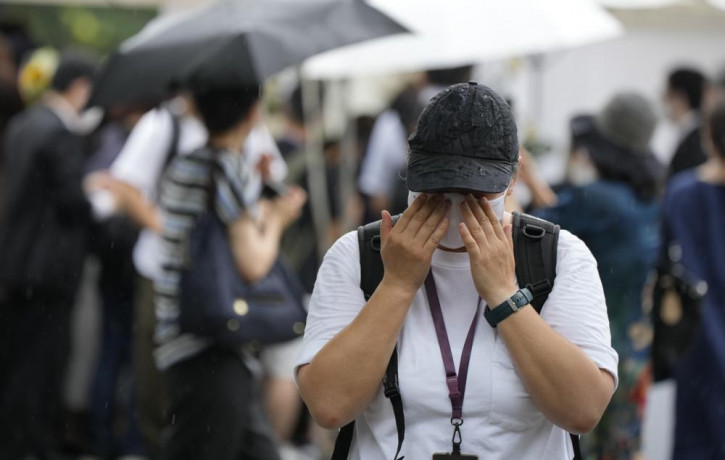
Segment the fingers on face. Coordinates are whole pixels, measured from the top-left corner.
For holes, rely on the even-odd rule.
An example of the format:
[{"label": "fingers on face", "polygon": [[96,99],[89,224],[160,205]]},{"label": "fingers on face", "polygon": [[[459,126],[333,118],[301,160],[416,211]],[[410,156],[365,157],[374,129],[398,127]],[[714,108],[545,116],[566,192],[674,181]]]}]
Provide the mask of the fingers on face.
[{"label": "fingers on face", "polygon": [[413,201],[403,213],[401,217],[395,227],[397,229],[400,231],[404,231],[408,226],[413,218],[423,206],[427,200],[428,196],[424,193],[419,194]]},{"label": "fingers on face", "polygon": [[467,232],[471,235],[478,244],[485,244],[486,238],[479,219],[476,217],[475,208],[479,208],[475,201],[471,204],[467,198],[461,205],[461,214],[462,214]]},{"label": "fingers on face", "polygon": [[381,214],[381,238],[384,242],[386,240],[392,229],[392,218],[390,214],[387,210],[383,210]]},{"label": "fingers on face", "polygon": [[[406,228],[406,231],[410,231],[412,235],[416,235],[425,227],[428,220],[443,202],[443,197],[439,194],[428,194],[426,201],[422,206],[412,217]],[[432,227],[429,232],[432,232]]]},{"label": "fingers on face", "polygon": [[500,223],[494,211],[489,202],[485,197],[481,197],[478,201],[486,216],[488,221],[491,225],[496,235],[500,238],[504,238],[504,233]]},{"label": "fingers on face", "polygon": [[473,236],[466,223],[460,223],[458,229],[465,246],[466,250],[470,256],[480,256],[480,248],[477,240]]},{"label": "fingers on face", "polygon": [[448,217],[444,214],[442,218],[439,221],[434,231],[425,242],[425,246],[426,250],[431,251],[435,250],[438,246],[446,233],[450,224]]},{"label": "fingers on face", "polygon": [[439,195],[440,199],[435,200],[436,206],[417,231],[416,238],[426,243],[439,228],[441,223],[445,217],[451,205],[450,201]]}]

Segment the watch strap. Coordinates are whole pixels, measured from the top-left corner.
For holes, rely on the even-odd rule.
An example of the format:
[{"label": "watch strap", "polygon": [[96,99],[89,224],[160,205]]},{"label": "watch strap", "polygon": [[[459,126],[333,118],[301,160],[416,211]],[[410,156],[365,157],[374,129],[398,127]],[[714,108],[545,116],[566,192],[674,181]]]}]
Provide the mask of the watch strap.
[{"label": "watch strap", "polygon": [[491,327],[495,328],[498,324],[509,316],[530,303],[533,299],[533,295],[527,286],[520,289],[508,299],[494,309],[490,309],[487,305],[484,312],[484,316]]}]

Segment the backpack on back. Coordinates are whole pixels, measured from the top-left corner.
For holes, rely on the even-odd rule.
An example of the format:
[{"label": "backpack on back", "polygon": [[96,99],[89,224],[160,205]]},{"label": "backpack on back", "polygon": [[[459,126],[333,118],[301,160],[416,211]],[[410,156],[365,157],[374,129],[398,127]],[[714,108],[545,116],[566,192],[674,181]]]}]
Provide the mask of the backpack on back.
[{"label": "backpack on back", "polygon": [[[556,268],[559,226],[526,214],[513,213],[513,237],[517,279],[520,286],[527,286],[534,296],[531,304],[539,314],[552,289],[556,275]],[[380,253],[381,245],[380,220],[358,228],[358,240],[360,252],[361,279],[360,286],[367,301],[371,297],[383,277],[384,269]],[[395,416],[398,436],[398,446],[394,460],[398,460],[404,437],[405,427],[402,400],[398,387],[397,362],[397,348],[393,351],[383,382],[385,396],[391,400]],[[331,460],[347,460],[356,423],[353,421],[340,429]],[[571,435],[576,460],[581,459],[578,436]],[[394,226],[400,216],[395,216],[392,221]]]}]

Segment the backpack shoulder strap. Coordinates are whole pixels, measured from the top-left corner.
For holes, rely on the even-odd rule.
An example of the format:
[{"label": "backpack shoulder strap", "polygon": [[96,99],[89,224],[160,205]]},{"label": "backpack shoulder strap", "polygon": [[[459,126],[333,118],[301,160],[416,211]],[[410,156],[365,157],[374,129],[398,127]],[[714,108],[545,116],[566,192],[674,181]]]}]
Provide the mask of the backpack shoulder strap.
[{"label": "backpack shoulder strap", "polygon": [[514,212],[513,217],[513,238],[516,263],[516,275],[520,286],[529,286],[534,298],[531,304],[539,314],[553,287],[556,274],[557,250],[560,227],[550,222],[525,214]]},{"label": "backpack shoulder strap", "polygon": [[[558,242],[560,227],[557,225],[530,215],[514,212],[513,217],[513,238],[516,263],[516,274],[519,284],[528,286],[535,298],[531,303],[537,313],[541,313],[542,308],[553,288],[556,272]],[[579,436],[569,433],[574,453],[574,460],[582,460]]]},{"label": "backpack shoulder strap", "polygon": [[[366,300],[370,298],[376,289],[384,274],[384,269],[380,253],[381,246],[380,231],[381,220],[358,227],[358,241],[359,245],[361,274],[360,285]],[[398,385],[398,357],[396,348],[393,353],[387,367],[385,376],[383,380],[384,394],[391,402],[395,416],[398,438],[398,445],[394,459],[397,460],[404,440],[405,428],[402,400]],[[331,460],[347,460],[351,446],[354,432],[355,420],[341,428],[336,440]],[[400,216],[393,216],[393,226],[397,222]]]},{"label": "backpack shoulder strap", "polygon": [[167,108],[165,109],[170,117],[172,129],[168,147],[165,153],[164,159],[156,183],[156,191],[157,197],[159,197],[162,180],[169,166],[178,153],[180,134],[180,117]]},{"label": "backpack shoulder strap", "polygon": [[178,152],[179,147],[180,135],[180,117],[171,111],[171,110],[166,109],[171,119],[172,128],[170,141],[164,160],[162,171],[164,171],[169,165]]}]

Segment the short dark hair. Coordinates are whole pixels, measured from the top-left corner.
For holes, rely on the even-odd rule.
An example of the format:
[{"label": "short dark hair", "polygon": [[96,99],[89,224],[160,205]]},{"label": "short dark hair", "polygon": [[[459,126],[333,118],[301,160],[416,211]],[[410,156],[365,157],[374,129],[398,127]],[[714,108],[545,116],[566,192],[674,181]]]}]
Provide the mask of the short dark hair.
[{"label": "short dark hair", "polygon": [[98,62],[91,57],[86,55],[72,53],[63,55],[51,81],[51,88],[57,91],[67,91],[73,82],[80,78],[87,78],[93,80],[98,70]]},{"label": "short dark hair", "polygon": [[692,110],[699,110],[701,106],[703,94],[706,84],[706,77],[700,72],[691,68],[678,68],[671,72],[668,78],[668,88],[673,91],[680,93],[686,96],[689,105]]},{"label": "short dark hair", "polygon": [[708,123],[709,135],[712,142],[716,150],[715,154],[721,158],[725,159],[725,99],[721,98],[716,104],[709,116],[707,123]]},{"label": "short dark hair", "polygon": [[458,67],[438,69],[434,69],[426,71],[428,82],[431,84],[444,86],[448,86],[459,83],[470,81],[473,67],[472,64]]},{"label": "short dark hair", "polygon": [[407,86],[404,90],[399,93],[393,101],[390,108],[398,114],[402,123],[406,130],[406,133],[412,133],[418,119],[425,105],[421,101],[417,90],[411,86]]},{"label": "short dark hair", "polygon": [[[296,123],[301,125],[305,125],[305,111],[303,93],[304,92],[302,83],[298,83],[295,87],[288,100],[286,106],[286,112],[290,119]],[[319,81],[314,83],[318,85],[319,90],[317,92],[317,99],[316,103],[323,109],[326,100],[324,88]]]},{"label": "short dark hair", "polygon": [[260,86],[235,86],[219,87],[203,85],[195,85],[192,90],[196,107],[206,127],[210,134],[221,134],[228,131],[244,120],[249,114],[255,103],[259,100],[261,91]]}]

